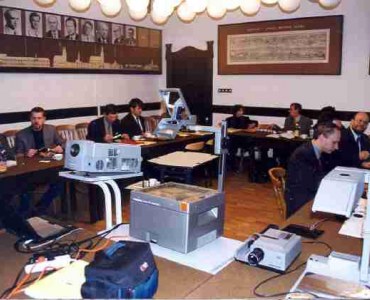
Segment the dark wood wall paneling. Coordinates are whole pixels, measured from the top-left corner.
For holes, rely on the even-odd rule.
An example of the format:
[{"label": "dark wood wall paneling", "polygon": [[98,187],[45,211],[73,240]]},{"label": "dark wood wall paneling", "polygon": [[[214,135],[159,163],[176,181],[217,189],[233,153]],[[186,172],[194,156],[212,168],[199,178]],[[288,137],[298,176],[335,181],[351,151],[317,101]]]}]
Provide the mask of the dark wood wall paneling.
[{"label": "dark wood wall paneling", "polygon": [[[87,107],[69,108],[46,110],[47,119],[51,120],[62,119],[66,119],[78,117],[96,117],[98,113],[98,108],[95,106],[91,107]],[[17,111],[19,112],[0,113],[0,124],[10,124],[14,123],[27,122],[29,119],[29,111]],[[147,111],[156,110],[160,109],[160,102],[154,102],[152,103],[145,103],[143,110]],[[119,113],[129,112],[129,108],[127,104],[125,105],[117,105]]]},{"label": "dark wood wall paneling", "polygon": [[[288,114],[288,107],[286,108],[259,107],[252,106],[245,106],[245,111],[246,115],[257,116],[280,117],[286,117]],[[232,114],[232,110],[233,106],[223,105],[213,105],[213,113]],[[356,112],[357,111],[337,111],[338,118],[343,121],[350,121]],[[317,119],[320,113],[320,110],[310,109],[303,109],[302,114],[308,117],[313,119]]]}]

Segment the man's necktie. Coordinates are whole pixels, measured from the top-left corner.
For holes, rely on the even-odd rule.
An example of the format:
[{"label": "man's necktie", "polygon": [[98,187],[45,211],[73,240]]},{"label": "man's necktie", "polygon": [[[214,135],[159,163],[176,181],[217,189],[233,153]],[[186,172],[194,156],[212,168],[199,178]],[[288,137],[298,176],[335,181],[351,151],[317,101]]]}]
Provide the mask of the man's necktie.
[{"label": "man's necktie", "polygon": [[357,139],[357,143],[359,150],[359,154],[361,151],[361,136],[358,136]]},{"label": "man's necktie", "polygon": [[144,131],[141,123],[139,117],[136,117],[136,120],[142,132]]}]

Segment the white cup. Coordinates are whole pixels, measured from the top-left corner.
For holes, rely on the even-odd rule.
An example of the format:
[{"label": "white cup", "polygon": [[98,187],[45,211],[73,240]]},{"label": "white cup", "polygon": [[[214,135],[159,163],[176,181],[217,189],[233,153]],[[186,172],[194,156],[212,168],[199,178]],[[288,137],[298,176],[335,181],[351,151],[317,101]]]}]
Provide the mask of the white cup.
[{"label": "white cup", "polygon": [[52,158],[55,160],[60,161],[63,159],[63,154],[57,154],[59,153],[55,154],[54,154]]},{"label": "white cup", "polygon": [[306,134],[301,134],[301,138],[303,139],[307,139],[308,137],[308,135]]},{"label": "white cup", "polygon": [[155,186],[160,182],[156,180],[158,179],[153,178],[150,178],[149,181],[149,186],[151,187]]},{"label": "white cup", "polygon": [[133,136],[132,139],[133,140],[137,141],[141,139],[143,137],[140,135],[136,135],[138,136]]},{"label": "white cup", "polygon": [[287,133],[289,134],[293,134],[293,131],[292,130],[288,130]]}]

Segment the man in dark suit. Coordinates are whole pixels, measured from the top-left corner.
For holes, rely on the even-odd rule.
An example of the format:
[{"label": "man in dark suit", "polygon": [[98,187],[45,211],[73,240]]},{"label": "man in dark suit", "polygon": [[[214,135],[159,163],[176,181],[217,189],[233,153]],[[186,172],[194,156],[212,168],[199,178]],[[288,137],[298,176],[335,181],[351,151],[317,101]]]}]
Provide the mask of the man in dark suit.
[{"label": "man in dark suit", "polygon": [[370,141],[368,136],[364,134],[366,130],[369,123],[369,117],[367,113],[363,112],[358,112],[351,121],[350,125],[347,129],[343,130],[341,140],[339,146],[339,164],[344,166],[360,168],[365,168],[370,169]]},{"label": "man in dark suit", "polygon": [[296,128],[296,123],[297,125],[298,123],[299,127],[300,134],[309,134],[309,131],[313,123],[311,119],[302,115],[302,105],[298,103],[292,103],[290,106],[289,112],[289,116],[285,120],[284,127],[284,131],[294,131]]},{"label": "man in dark suit", "polygon": [[141,115],[143,107],[143,103],[140,99],[136,98],[132,98],[129,103],[130,113],[129,113],[122,119],[121,124],[122,132],[127,134],[131,138],[135,136],[139,136],[144,134],[146,130],[145,131],[145,126],[144,119]]},{"label": "man in dark suit", "polygon": [[61,30],[58,30],[59,24],[59,20],[57,16],[53,15],[49,15],[47,19],[49,30],[45,33],[45,37],[48,38],[57,39],[61,38]]},{"label": "man in dark suit", "polygon": [[104,116],[93,121],[89,123],[88,130],[87,139],[99,143],[109,143],[113,142],[115,136],[120,136],[122,133],[121,126],[118,117],[116,106],[113,104],[107,104],[104,109]]},{"label": "man in dark suit", "polygon": [[230,117],[226,118],[227,126],[228,128],[241,129],[251,129],[255,127],[256,127],[257,123],[256,121],[252,121],[249,117],[245,116],[244,115],[244,107],[241,105],[234,105],[234,106],[232,110],[233,115]]},{"label": "man in dark suit", "polygon": [[66,27],[66,32],[65,39],[70,40],[78,40],[79,38],[79,36],[77,32],[77,22],[75,18],[69,17],[68,17],[65,22],[66,22],[65,29]]},{"label": "man in dark suit", "polygon": [[[43,157],[49,157],[55,153],[63,153],[63,148],[62,147],[63,141],[57,132],[54,126],[45,124],[46,116],[45,110],[40,107],[36,107],[31,110],[30,115],[31,126],[28,127],[20,131],[16,134],[16,138],[15,147],[17,156],[25,156],[31,158],[39,155]],[[61,186],[58,182],[54,184],[50,184],[48,189],[42,197],[36,207],[39,213],[44,214],[47,210],[53,200],[61,192]],[[30,193],[25,193],[21,195],[21,206],[20,210],[24,212],[28,212],[31,199]],[[38,150],[48,148],[50,151],[41,152]],[[29,187],[30,191],[35,187]]]},{"label": "man in dark suit", "polygon": [[296,149],[290,158],[288,165],[285,195],[285,199],[287,207],[287,215],[289,216],[299,209],[302,206],[309,201],[314,199],[320,183],[323,177],[329,172],[332,165],[330,161],[331,159],[331,153],[338,149],[341,134],[339,128],[331,122],[318,124],[314,138],[312,141],[302,145]]}]

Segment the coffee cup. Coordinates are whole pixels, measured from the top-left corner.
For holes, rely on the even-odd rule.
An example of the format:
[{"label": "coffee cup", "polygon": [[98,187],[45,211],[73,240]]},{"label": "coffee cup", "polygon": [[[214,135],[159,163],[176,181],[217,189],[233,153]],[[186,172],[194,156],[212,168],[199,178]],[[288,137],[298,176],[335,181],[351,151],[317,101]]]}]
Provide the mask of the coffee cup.
[{"label": "coffee cup", "polygon": [[60,161],[63,159],[63,154],[61,154],[55,153],[57,154],[54,154],[52,158],[55,160]]},{"label": "coffee cup", "polygon": [[308,135],[306,134],[301,134],[301,138],[303,139],[307,139],[308,137]]}]

